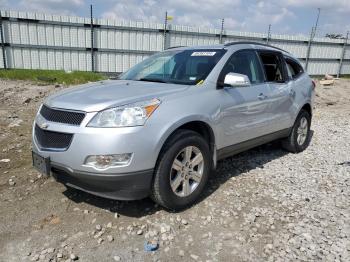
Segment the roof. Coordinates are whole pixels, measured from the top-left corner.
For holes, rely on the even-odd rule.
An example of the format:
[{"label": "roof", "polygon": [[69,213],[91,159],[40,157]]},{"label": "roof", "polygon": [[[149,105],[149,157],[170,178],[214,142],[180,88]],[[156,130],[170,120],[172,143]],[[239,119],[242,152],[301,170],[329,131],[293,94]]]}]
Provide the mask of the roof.
[{"label": "roof", "polygon": [[289,52],[274,46],[268,45],[263,43],[250,41],[238,41],[236,42],[231,42],[223,44],[212,45],[204,46],[178,46],[170,47],[166,50],[171,49],[176,49],[174,48],[184,49],[222,49],[237,45],[257,45],[267,48],[265,47],[281,51],[287,54],[289,54]]},{"label": "roof", "polygon": [[272,48],[272,49],[276,49],[283,52],[288,53],[290,53],[280,48],[266,44],[258,42],[248,41],[239,41],[237,42],[231,42],[224,44],[225,47],[232,46],[232,45],[245,44],[259,45],[262,46]]}]

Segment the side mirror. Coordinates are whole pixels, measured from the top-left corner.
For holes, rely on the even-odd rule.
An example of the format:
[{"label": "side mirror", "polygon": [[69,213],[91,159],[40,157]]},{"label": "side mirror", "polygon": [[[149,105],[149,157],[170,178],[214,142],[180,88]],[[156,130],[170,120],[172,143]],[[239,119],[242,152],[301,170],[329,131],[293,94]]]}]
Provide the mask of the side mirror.
[{"label": "side mirror", "polygon": [[232,87],[246,87],[251,85],[250,81],[248,77],[248,76],[242,74],[234,73],[228,73],[225,77],[224,81],[224,85],[228,85]]}]

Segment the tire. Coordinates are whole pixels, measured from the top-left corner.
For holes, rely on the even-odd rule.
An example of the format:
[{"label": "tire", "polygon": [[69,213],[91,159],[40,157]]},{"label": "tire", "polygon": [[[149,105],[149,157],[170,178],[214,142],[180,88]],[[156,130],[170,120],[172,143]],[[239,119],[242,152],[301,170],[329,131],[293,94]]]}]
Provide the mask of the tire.
[{"label": "tire", "polygon": [[[193,131],[180,129],[173,134],[164,145],[159,156],[155,170],[152,186],[151,197],[155,202],[164,207],[171,210],[180,210],[190,206],[198,200],[207,183],[211,167],[211,156],[208,144],[203,137]],[[201,158],[202,160],[199,164],[195,165]],[[191,159],[191,161],[186,160]],[[188,163],[186,167],[186,162]]]},{"label": "tire", "polygon": [[[310,128],[311,124],[311,116],[307,111],[303,110],[301,110],[294,124],[290,134],[287,138],[282,141],[282,147],[288,151],[294,153],[298,153],[304,151],[308,146],[310,142],[311,138]],[[305,124],[305,120],[307,121],[305,126],[301,126]],[[302,133],[302,138],[301,140],[300,133]],[[301,123],[303,122],[304,124]]]}]

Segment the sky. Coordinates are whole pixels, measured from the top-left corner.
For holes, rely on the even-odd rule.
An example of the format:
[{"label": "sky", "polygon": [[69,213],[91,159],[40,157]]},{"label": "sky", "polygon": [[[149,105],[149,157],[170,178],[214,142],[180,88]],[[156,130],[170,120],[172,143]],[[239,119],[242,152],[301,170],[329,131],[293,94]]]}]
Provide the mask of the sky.
[{"label": "sky", "polygon": [[66,15],[89,16],[89,7],[92,3],[95,18],[107,18],[119,20],[131,20],[163,23],[166,10],[174,18],[170,23],[199,27],[216,28],[221,29],[221,18],[225,19],[224,28],[228,30],[266,33],[271,23],[271,33],[282,34],[309,35],[312,27],[315,23],[317,15],[317,8],[321,8],[321,12],[317,36],[323,36],[327,33],[345,34],[350,28],[350,0],[272,0],[268,1],[260,0],[0,0],[0,10],[12,10],[38,12]]}]

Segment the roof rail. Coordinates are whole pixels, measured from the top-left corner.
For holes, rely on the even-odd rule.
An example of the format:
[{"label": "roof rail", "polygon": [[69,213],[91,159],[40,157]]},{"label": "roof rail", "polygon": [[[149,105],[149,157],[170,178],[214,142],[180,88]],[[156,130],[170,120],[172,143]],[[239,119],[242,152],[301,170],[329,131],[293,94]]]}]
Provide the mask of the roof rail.
[{"label": "roof rail", "polygon": [[250,44],[259,45],[267,47],[270,47],[284,52],[289,53],[289,52],[280,48],[266,44],[261,43],[252,41],[238,41],[236,42],[230,42],[223,45],[226,46],[230,46],[240,44]]},{"label": "roof rail", "polygon": [[176,48],[185,47],[187,46],[174,46],[166,48],[166,50]]}]

